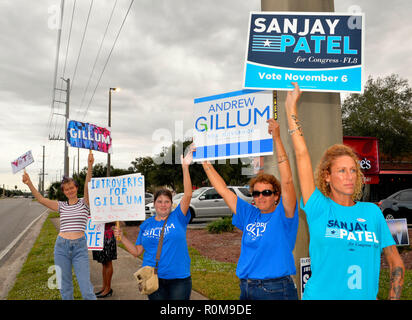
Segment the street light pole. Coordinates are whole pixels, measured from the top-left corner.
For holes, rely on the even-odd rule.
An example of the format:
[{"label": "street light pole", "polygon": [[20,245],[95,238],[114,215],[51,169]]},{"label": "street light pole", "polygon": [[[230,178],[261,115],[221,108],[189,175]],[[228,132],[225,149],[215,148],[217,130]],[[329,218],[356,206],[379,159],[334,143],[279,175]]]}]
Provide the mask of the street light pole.
[{"label": "street light pole", "polygon": [[[110,129],[111,125],[111,101],[112,91],[119,91],[119,88],[109,88],[109,96],[108,113],[108,126]],[[110,175],[110,171],[111,161],[110,153],[108,153],[107,156],[107,177],[111,176]]]}]

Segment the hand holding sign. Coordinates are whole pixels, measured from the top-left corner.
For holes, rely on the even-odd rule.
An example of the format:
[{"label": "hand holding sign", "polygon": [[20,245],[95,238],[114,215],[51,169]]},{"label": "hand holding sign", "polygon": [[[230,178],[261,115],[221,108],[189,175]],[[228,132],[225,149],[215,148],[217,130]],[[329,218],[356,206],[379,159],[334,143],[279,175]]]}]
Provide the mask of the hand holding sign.
[{"label": "hand holding sign", "polygon": [[189,151],[187,153],[185,157],[184,158],[182,154],[181,157],[182,168],[183,167],[188,166],[192,163],[193,159],[193,153],[195,150],[194,144],[192,143],[189,147]]},{"label": "hand holding sign", "polygon": [[298,82],[291,82],[291,83],[294,87],[294,89],[287,92],[287,95],[285,103],[286,107],[286,108],[290,109],[292,106],[296,106],[297,102],[299,99],[302,93],[297,83]]},{"label": "hand holding sign", "polygon": [[88,161],[88,166],[91,167],[93,166],[94,161],[94,157],[92,151],[93,150],[89,150]]},{"label": "hand holding sign", "polygon": [[24,172],[24,173],[22,177],[22,182],[27,185],[31,182],[30,178],[25,169]]},{"label": "hand holding sign", "polygon": [[272,119],[267,120],[268,126],[268,133],[272,135],[272,137],[277,138],[275,137],[280,137],[280,127],[277,121],[272,118]]}]

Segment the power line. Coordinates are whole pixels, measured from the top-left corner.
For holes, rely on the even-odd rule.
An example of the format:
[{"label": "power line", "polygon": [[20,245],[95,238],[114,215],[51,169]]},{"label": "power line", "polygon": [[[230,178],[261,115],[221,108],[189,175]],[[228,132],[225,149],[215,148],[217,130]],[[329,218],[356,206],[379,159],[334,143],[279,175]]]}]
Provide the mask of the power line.
[{"label": "power line", "polygon": [[[63,76],[61,77],[60,86],[61,88],[63,85],[63,80],[65,76],[65,73],[67,64],[68,52],[70,45],[71,36],[73,23],[75,10],[76,6],[76,0],[74,0],[72,10],[72,12],[70,24],[68,38],[66,48],[65,58],[63,70]],[[51,135],[52,139],[50,140],[62,140],[60,137],[61,130],[61,126],[57,126],[57,120],[56,120],[54,129],[53,130],[53,134]],[[60,93],[59,97],[59,101],[61,101],[61,97],[62,93],[63,90],[59,89]],[[60,127],[57,137],[56,135],[56,131],[58,127]]]},{"label": "power line", "polygon": [[105,39],[108,29],[109,26],[112,19],[115,8],[117,4],[117,0],[116,0],[113,7],[107,24],[105,29],[103,37],[101,41],[100,46],[98,50],[97,55],[94,62],[91,73],[89,77],[87,85],[84,91],[83,97],[82,97],[79,109],[77,111],[77,115],[80,114],[80,111],[83,106],[83,103],[90,84],[91,79],[94,73],[95,68]]},{"label": "power line", "polygon": [[53,83],[52,93],[51,110],[49,118],[49,124],[48,122],[49,129],[50,131],[51,123],[53,118],[54,110],[55,94],[57,81],[58,65],[59,58],[60,52],[60,47],[61,33],[63,17],[64,9],[64,0],[61,0],[61,4],[60,11],[61,9],[60,15],[58,31],[57,38],[57,45],[56,52],[55,65],[55,69]]},{"label": "power line", "polygon": [[115,46],[119,37],[121,31],[129,13],[132,5],[134,2],[134,0],[131,0],[129,7],[126,13],[118,32],[106,61],[102,71],[100,75],[97,83],[95,87],[92,95],[88,105],[84,114],[83,120],[86,117],[88,110],[94,97],[94,95],[100,82],[104,72],[112,53]]},{"label": "power line", "polygon": [[91,12],[94,0],[91,0],[91,1],[87,18],[85,27],[84,29],[80,47],[79,52],[77,59],[75,68],[74,73],[72,78],[72,82],[70,90],[71,93],[73,86],[77,71],[78,64],[82,49],[86,33]]},{"label": "power line", "polygon": [[[61,88],[63,85],[63,78],[65,78],[65,72],[67,63],[68,51],[70,45],[71,35],[73,23],[75,10],[76,4],[76,0],[74,0],[73,5],[71,20],[70,25],[69,31],[67,44],[66,47],[65,60],[63,69],[63,73],[61,81]],[[61,98],[61,91],[60,93],[60,100]]]}]

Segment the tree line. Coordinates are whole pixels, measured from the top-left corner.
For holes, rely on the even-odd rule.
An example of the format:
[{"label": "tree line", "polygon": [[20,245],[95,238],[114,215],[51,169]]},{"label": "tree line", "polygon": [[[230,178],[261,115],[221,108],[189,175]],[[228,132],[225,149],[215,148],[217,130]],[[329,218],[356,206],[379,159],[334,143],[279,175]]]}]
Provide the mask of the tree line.
[{"label": "tree line", "polygon": [[[182,168],[180,162],[174,159],[179,159],[184,150],[191,144],[191,141],[177,141],[170,146],[166,147],[158,154],[153,157],[148,156],[135,158],[128,169],[115,168],[111,165],[111,177],[136,173],[142,174],[145,178],[146,192],[153,192],[160,187],[167,187],[175,191],[176,193],[183,192],[183,179]],[[240,159],[233,163],[228,160],[217,162],[215,166],[217,170],[229,185],[246,185],[251,177],[242,173],[242,168],[249,167],[250,159]],[[210,186],[201,164],[195,163],[189,167],[192,183],[195,188],[205,186]],[[61,189],[61,182],[54,182],[48,190],[50,199],[55,199],[64,200],[65,197]],[[73,175],[73,179],[77,181],[79,185],[78,193],[80,198],[84,193],[84,183],[87,172],[87,167],[84,167],[80,172]],[[92,177],[107,177],[107,164],[98,163],[93,166]],[[164,160],[172,160],[172,163]]]}]

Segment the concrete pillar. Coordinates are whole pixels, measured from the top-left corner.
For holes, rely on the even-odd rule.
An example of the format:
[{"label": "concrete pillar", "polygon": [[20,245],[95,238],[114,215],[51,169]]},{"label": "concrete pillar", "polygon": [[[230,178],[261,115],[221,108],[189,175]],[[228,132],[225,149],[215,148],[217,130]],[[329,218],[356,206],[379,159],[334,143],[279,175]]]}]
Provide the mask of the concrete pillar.
[{"label": "concrete pillar", "polygon": [[[298,112],[311,158],[314,171],[324,151],[330,146],[336,143],[342,143],[342,124],[340,102],[340,93],[303,92],[298,107]],[[262,11],[296,11],[319,12],[334,12],[334,0],[261,0],[261,5]],[[284,105],[286,97],[286,91],[277,91],[278,115],[278,121],[280,125],[281,136],[291,167],[299,205],[301,196],[296,163],[294,154],[292,141],[287,131],[288,127]],[[309,233],[305,213],[299,209],[299,227],[294,254],[297,273],[295,280],[300,297],[300,258],[309,257]],[[279,177],[277,165],[276,150],[273,156],[268,156],[264,157],[264,171]]]}]

